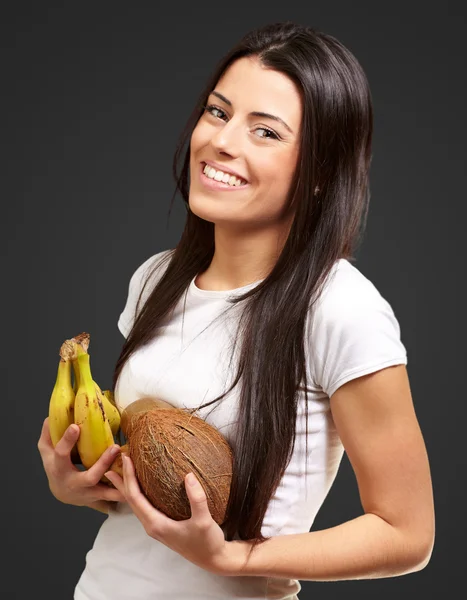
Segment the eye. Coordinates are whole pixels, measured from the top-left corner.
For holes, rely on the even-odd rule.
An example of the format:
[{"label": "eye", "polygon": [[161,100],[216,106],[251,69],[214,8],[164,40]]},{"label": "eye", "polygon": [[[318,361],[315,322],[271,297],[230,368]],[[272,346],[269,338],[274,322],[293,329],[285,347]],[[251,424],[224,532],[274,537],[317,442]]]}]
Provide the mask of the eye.
[{"label": "eye", "polygon": [[267,139],[279,139],[279,136],[272,130],[264,127],[260,127],[255,130],[256,131],[261,131],[265,132],[265,135],[260,135],[259,137]]},{"label": "eye", "polygon": [[[204,106],[204,110],[211,115],[216,118],[226,121],[228,117],[225,112],[221,109],[214,105],[208,105]],[[257,127],[254,131],[262,131],[265,133],[262,135],[257,136],[264,139],[271,139],[280,140],[280,136],[272,130],[266,127]]]},{"label": "eye", "polygon": [[224,111],[213,105],[207,105],[204,110],[213,116],[220,119],[225,120],[226,116],[226,114]]}]

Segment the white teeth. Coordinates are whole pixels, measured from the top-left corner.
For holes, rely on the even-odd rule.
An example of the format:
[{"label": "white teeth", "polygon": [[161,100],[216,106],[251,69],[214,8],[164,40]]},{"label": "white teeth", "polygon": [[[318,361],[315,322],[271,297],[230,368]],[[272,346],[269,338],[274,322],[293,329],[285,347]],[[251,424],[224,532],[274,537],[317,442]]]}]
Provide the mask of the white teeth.
[{"label": "white teeth", "polygon": [[208,177],[217,181],[225,183],[234,186],[238,187],[246,183],[234,176],[215,169],[206,164],[202,172]]}]

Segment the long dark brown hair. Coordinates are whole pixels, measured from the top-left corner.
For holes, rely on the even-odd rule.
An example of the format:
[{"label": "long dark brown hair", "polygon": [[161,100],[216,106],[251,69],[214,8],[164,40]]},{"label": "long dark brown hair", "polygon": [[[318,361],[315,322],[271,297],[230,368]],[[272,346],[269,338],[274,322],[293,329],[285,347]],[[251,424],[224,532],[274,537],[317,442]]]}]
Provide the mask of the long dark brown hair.
[{"label": "long dark brown hair", "polygon": [[308,405],[305,356],[305,324],[333,265],[341,257],[355,262],[354,253],[365,229],[368,209],[373,111],[369,86],[362,67],[350,51],[332,36],[288,21],[265,26],[248,33],[218,64],[187,123],[174,156],[173,167],[176,187],[170,206],[179,191],[187,209],[186,223],[178,245],[167,254],[168,266],[139,313],[117,361],[113,379],[113,390],[124,364],[133,353],[156,337],[158,328],[176,306],[193,278],[207,269],[214,255],[214,225],[192,213],[189,207],[189,172],[191,135],[204,110],[209,95],[228,67],[240,57],[255,56],[266,67],[285,74],[297,85],[301,93],[303,109],[299,158],[286,206],[292,211],[293,221],[276,264],[264,280],[242,295],[229,300],[234,304],[243,302],[237,338],[241,343],[237,375],[229,391],[198,408],[218,402],[241,381],[239,392],[239,417],[235,436],[233,476],[226,520],[223,526],[226,539],[250,540],[255,545],[268,539],[260,533],[266,510],[290,460],[294,446],[299,390],[304,389]]}]

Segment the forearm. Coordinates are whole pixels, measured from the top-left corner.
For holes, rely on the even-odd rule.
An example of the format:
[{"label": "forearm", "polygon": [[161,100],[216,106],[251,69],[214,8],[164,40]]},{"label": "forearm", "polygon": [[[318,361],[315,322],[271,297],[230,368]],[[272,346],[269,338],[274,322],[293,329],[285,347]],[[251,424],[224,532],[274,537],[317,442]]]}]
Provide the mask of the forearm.
[{"label": "forearm", "polygon": [[248,558],[251,542],[233,540],[229,544],[228,575],[260,576],[315,581],[331,581],[391,577],[419,570],[426,564],[427,556],[415,548],[416,544],[409,542],[407,536],[376,515],[368,513],[329,529],[298,534],[292,534],[273,537],[257,547]]}]

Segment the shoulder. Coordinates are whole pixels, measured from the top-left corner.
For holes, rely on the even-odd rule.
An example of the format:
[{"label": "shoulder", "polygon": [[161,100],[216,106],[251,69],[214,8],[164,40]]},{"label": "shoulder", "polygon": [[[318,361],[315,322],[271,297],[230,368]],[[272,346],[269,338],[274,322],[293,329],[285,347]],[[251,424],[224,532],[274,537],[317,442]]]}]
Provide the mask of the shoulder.
[{"label": "shoulder", "polygon": [[134,274],[138,274],[138,275],[143,277],[148,274],[154,267],[158,267],[163,264],[167,262],[174,250],[172,249],[167,249],[159,252],[150,256],[143,261],[137,268]]},{"label": "shoulder", "polygon": [[173,252],[173,249],[168,249],[159,252],[145,259],[136,269],[132,275],[130,281],[130,289],[135,290],[136,291],[155,278],[162,275],[164,268],[167,264]]},{"label": "shoulder", "polygon": [[353,378],[393,364],[407,363],[407,351],[402,341],[400,325],[389,302],[383,297],[375,285],[357,268],[345,259],[341,259],[333,267],[327,278],[317,301],[311,310],[308,346],[312,358],[311,371],[314,380],[330,397],[339,386]]},{"label": "shoulder", "polygon": [[342,318],[349,314],[351,315],[359,312],[363,312],[374,307],[381,307],[388,304],[372,281],[368,278],[354,265],[346,259],[339,259],[333,267],[327,278],[315,307],[317,318],[333,318],[338,316]]},{"label": "shoulder", "polygon": [[146,301],[151,291],[164,272],[164,268],[168,263],[173,251],[171,248],[157,253],[144,260],[136,269],[133,273],[130,279],[127,298],[125,306],[119,318],[118,325],[120,330],[125,337],[128,336],[140,308]]},{"label": "shoulder", "polygon": [[339,259],[332,268],[326,280],[318,299],[311,310],[310,318],[311,322],[310,326],[317,332],[328,333],[339,330],[345,331],[349,330],[358,332],[358,327],[370,328],[376,321],[379,326],[382,321],[389,321],[399,334],[399,327],[392,308],[389,302],[381,293],[374,283],[355,266],[346,259]]}]

